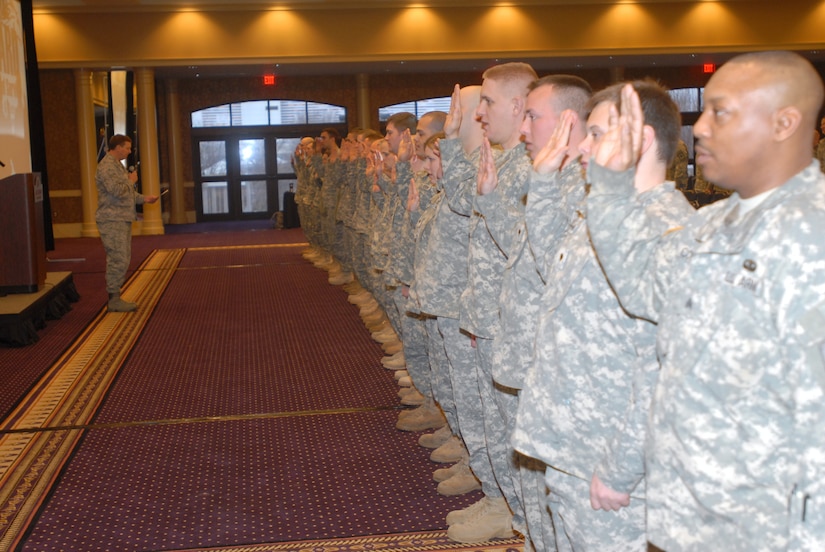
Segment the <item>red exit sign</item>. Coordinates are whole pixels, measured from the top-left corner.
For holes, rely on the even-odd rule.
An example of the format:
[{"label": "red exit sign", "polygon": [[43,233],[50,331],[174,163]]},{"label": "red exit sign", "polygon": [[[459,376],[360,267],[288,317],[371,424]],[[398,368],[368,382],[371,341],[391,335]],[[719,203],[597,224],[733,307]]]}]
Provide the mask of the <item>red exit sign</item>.
[{"label": "red exit sign", "polygon": [[266,86],[275,86],[276,82],[276,76],[273,74],[268,74],[263,76],[263,84]]},{"label": "red exit sign", "polygon": [[703,73],[707,74],[712,73],[714,73],[716,69],[716,65],[712,63],[706,63],[704,64],[703,65]]}]

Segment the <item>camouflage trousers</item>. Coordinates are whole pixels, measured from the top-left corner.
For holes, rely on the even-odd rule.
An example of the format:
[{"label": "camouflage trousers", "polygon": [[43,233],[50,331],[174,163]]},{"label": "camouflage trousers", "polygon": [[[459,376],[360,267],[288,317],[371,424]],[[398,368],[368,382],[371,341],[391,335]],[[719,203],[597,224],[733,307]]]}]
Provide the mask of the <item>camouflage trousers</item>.
[{"label": "camouflage trousers", "polygon": [[441,408],[453,433],[459,436],[459,428],[449,369],[449,362],[445,351],[444,340],[438,329],[437,318],[428,316],[424,321],[428,339],[428,348],[432,389],[434,399]]},{"label": "camouflage trousers", "polygon": [[342,270],[351,272],[353,267],[353,263],[355,243],[354,232],[351,227],[346,226],[343,222],[339,222],[335,225],[340,228],[340,239],[337,245],[337,251],[339,254],[339,262],[342,266]]},{"label": "camouflage trousers", "polygon": [[313,209],[311,205],[303,205],[303,207],[299,205],[299,215],[301,223],[301,228],[309,243],[314,246],[318,246],[317,227],[317,212]]},{"label": "camouflage trousers", "polygon": [[437,317],[437,325],[443,339],[445,351],[449,362],[449,367],[458,424],[458,428],[451,426],[453,430],[458,432],[468,450],[470,467],[481,484],[483,493],[488,497],[495,498],[501,497],[502,493],[494,475],[485,437],[482,406],[479,398],[478,377],[476,366],[477,359],[469,337],[461,331],[457,319]]},{"label": "camouflage trousers", "polygon": [[[537,552],[556,550],[552,518],[547,503],[547,487],[545,481],[545,464],[539,460],[521,454],[513,449],[514,460],[511,467],[516,494],[523,508],[524,526],[514,528],[525,534],[525,552],[533,550]],[[505,425],[508,445],[515,426],[519,400],[518,391],[494,383],[494,396]]]},{"label": "camouflage trousers", "polygon": [[648,550],[645,526],[645,501],[631,496],[630,505],[617,511],[594,510],[590,504],[590,482],[549,467],[545,471],[545,481],[550,490],[549,503],[554,523],[558,551],[563,552],[595,551],[602,552],[644,552]]},{"label": "camouflage trousers", "polygon": [[334,221],[331,227],[331,232],[330,236],[331,242],[330,252],[334,255],[335,259],[341,264],[343,269],[347,271],[348,261],[348,255],[347,246],[345,240],[345,228],[343,222],[338,221]]},{"label": "camouflage trousers", "polygon": [[365,282],[369,279],[369,266],[367,262],[368,258],[367,241],[367,237],[365,234],[354,232],[353,250],[352,257],[352,269],[360,284],[371,292],[372,291]]},{"label": "camouflage trousers", "polygon": [[428,341],[424,321],[419,315],[409,312],[408,306],[409,298],[403,297],[402,286],[398,286],[393,294],[393,298],[400,317],[401,332],[399,333],[403,346],[404,357],[406,362],[406,368],[413,382],[420,393],[429,398],[433,398],[428,350]]},{"label": "camouflage trousers", "polygon": [[487,448],[495,478],[513,514],[513,528],[525,534],[524,510],[516,490],[519,480],[512,475],[518,473],[515,450],[510,443],[511,437],[496,398],[496,390],[492,375],[493,339],[476,338],[476,344],[478,386],[482,408]]},{"label": "camouflage trousers", "polygon": [[334,219],[334,211],[326,209],[321,215],[319,239],[323,248],[330,252],[334,252],[335,244],[335,231],[336,225]]},{"label": "camouflage trousers", "polygon": [[106,253],[106,268],[105,275],[106,289],[109,294],[119,294],[124,283],[131,259],[131,237],[132,225],[131,221],[103,221],[97,223],[99,234]]}]

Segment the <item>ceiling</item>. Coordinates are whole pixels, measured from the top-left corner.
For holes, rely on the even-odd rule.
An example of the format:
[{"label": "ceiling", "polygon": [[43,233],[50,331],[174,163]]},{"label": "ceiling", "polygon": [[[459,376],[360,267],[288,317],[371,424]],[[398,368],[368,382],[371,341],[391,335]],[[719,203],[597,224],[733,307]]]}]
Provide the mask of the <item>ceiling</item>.
[{"label": "ceiling", "polygon": [[[351,1],[337,0],[242,0],[235,2],[228,0],[119,0],[115,2],[108,0],[33,0],[33,6],[35,10],[123,11],[151,9],[151,10],[166,9],[174,10],[183,9],[223,9],[232,10],[272,8],[318,9],[333,8],[337,9],[356,8],[393,8],[409,6],[454,7],[504,5],[561,5],[635,3],[684,3],[686,0],[514,0],[510,1],[494,0],[423,0],[419,1],[401,0],[355,0]],[[749,1],[747,0],[725,0],[729,1]]]},{"label": "ceiling", "polygon": [[[283,63],[279,64],[241,63],[223,65],[219,62],[203,61],[196,65],[155,66],[156,76],[170,78],[252,76],[256,77],[271,72],[283,76],[346,74],[366,73],[371,75],[401,73],[466,72],[480,72],[493,65],[508,61],[524,61],[529,63],[540,73],[620,67],[649,67],[656,66],[679,67],[710,63],[721,65],[735,53],[710,53],[709,52],[647,55],[602,55],[567,57],[555,56],[530,59],[443,59],[343,62]],[[510,5],[611,5],[621,3],[654,4],[680,4],[686,0],[517,0],[505,2],[498,0],[424,0],[417,2],[406,0],[241,0],[234,2],[230,0],[33,0],[34,13],[96,13],[190,11],[227,11],[292,9],[311,10],[368,8],[373,9],[393,9],[416,6],[451,7],[480,7],[505,4]],[[825,51],[800,52],[813,61],[825,62]],[[752,0],[724,0],[724,2],[746,2]]]}]

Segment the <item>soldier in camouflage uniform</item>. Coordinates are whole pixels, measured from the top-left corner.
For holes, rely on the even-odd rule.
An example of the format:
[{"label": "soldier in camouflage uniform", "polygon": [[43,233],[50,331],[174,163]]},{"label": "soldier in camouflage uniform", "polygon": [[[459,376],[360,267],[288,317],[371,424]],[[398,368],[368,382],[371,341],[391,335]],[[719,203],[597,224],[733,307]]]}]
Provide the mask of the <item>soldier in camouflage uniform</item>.
[{"label": "soldier in camouflage uniform", "polygon": [[[644,485],[644,437],[650,394],[656,379],[655,326],[647,321],[630,317],[621,307],[600,266],[591,245],[584,218],[585,182],[577,165],[559,172],[553,155],[547,155],[544,163],[535,164],[538,171],[551,171],[545,176],[536,173],[534,180],[550,178],[542,188],[557,195],[555,203],[566,208],[567,229],[544,272],[548,285],[541,301],[541,313],[535,339],[535,361],[529,371],[519,407],[518,424],[512,440],[518,449],[547,463],[546,478],[559,550],[646,551]],[[643,98],[646,143],[634,184],[641,190],[659,186],[665,179],[666,169],[677,145],[680,127],[679,110],[664,89],[648,81],[633,83]],[[578,146],[586,163],[591,147],[607,129],[609,109],[617,103],[622,85],[615,85],[594,95],[589,106],[592,112],[587,122],[588,136]],[[568,140],[557,136],[561,153]]]},{"label": "soldier in camouflage uniform", "polygon": [[313,143],[311,147],[307,146],[302,156],[305,167],[298,175],[299,179],[303,176],[303,180],[299,180],[299,188],[304,188],[300,195],[304,206],[301,216],[302,228],[310,244],[310,249],[303,254],[305,258],[316,264],[325,259],[328,255],[321,242],[321,223],[320,206],[321,202],[320,193],[321,185],[320,172],[323,168],[323,158],[317,147],[317,142],[313,137]]},{"label": "soldier in camouflage uniform", "polygon": [[146,203],[151,204],[157,202],[159,196],[145,196],[136,192],[134,185],[137,181],[138,173],[127,171],[122,162],[131,154],[132,144],[130,137],[115,134],[109,141],[107,153],[98,164],[95,177],[98,194],[98,207],[96,213],[96,221],[101,239],[106,253],[106,268],[105,281],[109,298],[107,306],[109,312],[131,312],[137,309],[137,304],[122,300],[120,296],[131,258],[131,233],[132,223],[136,218],[135,206]]},{"label": "soldier in camouflage uniform", "polygon": [[353,267],[359,282],[365,287],[369,286],[371,280],[369,258],[369,237],[371,224],[370,213],[372,201],[372,190],[375,165],[372,150],[374,144],[384,139],[377,131],[368,130],[363,132],[363,142],[364,146],[359,152],[359,169],[356,174],[356,190],[355,206],[352,217],[352,228],[354,235]]},{"label": "soldier in camouflage uniform", "polygon": [[[505,500],[495,502],[496,507],[481,511],[448,527],[448,537],[461,542],[471,542],[511,534],[512,528],[525,533],[523,509],[515,489],[513,457],[505,422],[496,401],[492,370],[492,342],[500,328],[499,305],[502,278],[508,258],[513,254],[518,237],[517,229],[523,224],[525,198],[530,170],[530,164],[519,130],[523,120],[527,88],[537,77],[529,65],[522,63],[507,63],[488,69],[483,76],[481,98],[476,114],[486,134],[481,149],[478,180],[472,203],[468,264],[468,286],[461,296],[460,327],[474,338],[480,403],[476,418],[483,420],[486,445],[498,491]],[[491,144],[495,144],[504,151],[494,158]],[[488,499],[495,495],[495,489],[485,490]]]},{"label": "soldier in camouflage uniform", "polygon": [[401,209],[395,216],[393,227],[393,246],[391,250],[391,262],[387,274],[394,278],[397,285],[394,297],[401,319],[401,337],[406,365],[415,386],[424,396],[424,402],[414,410],[400,413],[396,428],[407,431],[418,431],[443,427],[446,421],[433,396],[427,334],[425,322],[414,301],[410,301],[408,292],[414,276],[413,266],[415,253],[415,224],[419,216],[417,211],[412,213],[407,207],[411,190],[417,190],[421,205],[419,209],[426,210],[435,187],[423,167],[424,141],[442,131],[446,114],[442,112],[430,112],[421,116],[417,124],[414,139],[410,132],[405,132],[400,143],[397,187],[399,191],[398,204]]},{"label": "soldier in camouflage uniform", "polygon": [[710,180],[735,191],[731,197],[694,212],[686,203],[665,193],[657,204],[670,198],[669,212],[680,217],[679,225],[661,219],[659,206],[647,204],[646,195],[634,193],[632,164],[637,156],[642,133],[638,103],[631,90],[623,90],[623,109],[596,150],[590,166],[592,187],[587,203],[589,227],[598,256],[623,305],[629,312],[658,323],[657,350],[661,367],[650,413],[646,454],[649,541],[668,552],[684,550],[825,550],[825,269],[825,180],[810,152],[810,132],[823,102],[823,84],[811,63],[791,52],[763,52],[735,57],[713,75],[705,90],[705,108],[695,127],[697,160]]},{"label": "soldier in camouflage uniform", "polygon": [[[518,238],[513,254],[509,257],[503,277],[499,303],[501,327],[493,342],[493,378],[496,383],[495,396],[509,436],[514,429],[520,393],[523,387],[524,374],[531,363],[541,296],[545,287],[536,258],[551,255],[566,226],[564,214],[554,189],[548,189],[547,183],[533,183],[531,178],[527,212],[534,212],[532,224],[525,218],[516,231]],[[585,106],[591,92],[590,86],[580,78],[567,75],[550,75],[532,83],[527,98],[526,115],[520,129],[531,159],[535,159],[552,135],[564,110],[571,109],[576,113],[569,145],[574,155],[562,157],[565,164],[576,159],[577,153],[575,147],[584,136]],[[545,550],[554,546],[553,530],[545,499],[544,466],[540,462],[512,451],[515,458],[513,478],[517,482],[516,489],[524,508],[526,526],[525,549]],[[542,201],[537,206],[534,197],[541,198],[549,193],[553,198],[549,201]]]},{"label": "soldier in camouflage uniform", "polygon": [[329,255],[328,261],[322,266],[325,270],[337,274],[341,267],[339,260],[341,256],[341,227],[337,219],[337,215],[340,196],[345,184],[344,179],[344,170],[345,166],[341,159],[341,139],[337,131],[333,127],[321,131],[319,142],[323,160],[323,168],[320,174],[322,184],[321,191],[322,237],[324,247]]},{"label": "soldier in camouflage uniform", "polygon": [[[479,410],[478,378],[474,352],[470,339],[459,327],[459,299],[467,284],[469,233],[469,214],[463,214],[471,210],[472,196],[467,197],[458,192],[464,185],[475,187],[479,148],[482,138],[481,124],[473,117],[480,95],[480,86],[456,87],[453,93],[450,112],[444,127],[447,137],[439,142],[443,173],[440,183],[444,197],[438,207],[429,241],[417,267],[415,295],[422,311],[436,317],[435,324],[428,325],[428,334],[431,340],[430,354],[443,354],[446,359],[446,374],[437,374],[450,379],[436,392],[447,394],[445,413],[454,406],[454,419],[447,413],[451,431],[467,448],[468,456],[450,468],[437,470],[434,475],[441,488],[459,488],[472,483],[473,477],[477,477],[486,496],[478,504],[477,510],[503,500],[493,473]],[[459,510],[446,517],[449,525],[460,519],[466,514]]]}]

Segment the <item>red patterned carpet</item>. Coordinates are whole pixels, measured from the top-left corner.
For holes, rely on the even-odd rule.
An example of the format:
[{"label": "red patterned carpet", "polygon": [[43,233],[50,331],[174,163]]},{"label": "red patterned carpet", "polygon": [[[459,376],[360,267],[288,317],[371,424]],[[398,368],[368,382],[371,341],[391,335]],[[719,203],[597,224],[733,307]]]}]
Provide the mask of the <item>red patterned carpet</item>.
[{"label": "red patterned carpet", "polygon": [[103,293],[94,288],[102,281],[102,256],[93,242],[60,244],[57,251],[73,268],[81,299],[67,319],[51,323],[27,358],[14,349],[0,351],[3,378],[12,371],[9,361],[18,362],[13,393],[4,389],[4,419],[0,429],[0,548],[29,551],[164,550],[332,551],[359,550],[518,550],[521,544],[515,540],[464,547],[445,539],[445,513],[476,501],[479,493],[449,499],[436,494],[428,451],[417,446],[418,435],[394,430],[399,406],[392,373],[380,367],[381,349],[372,341],[342,289],[327,284],[326,275],[300,258],[301,231],[269,231],[174,235],[135,240],[135,270],[123,296],[142,305],[135,315],[106,314]]}]

